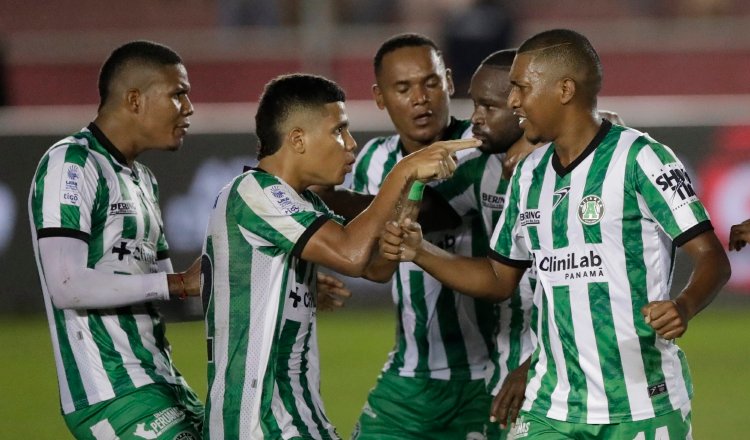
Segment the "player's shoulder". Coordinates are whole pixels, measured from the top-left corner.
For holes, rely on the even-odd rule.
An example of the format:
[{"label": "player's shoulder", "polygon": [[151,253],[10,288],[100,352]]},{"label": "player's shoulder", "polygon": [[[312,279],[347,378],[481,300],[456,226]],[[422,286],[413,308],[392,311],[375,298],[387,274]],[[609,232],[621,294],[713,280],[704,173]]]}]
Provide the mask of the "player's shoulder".
[{"label": "player's shoulder", "polygon": [[49,147],[45,154],[47,156],[58,156],[62,155],[70,161],[70,159],[85,157],[89,154],[90,150],[91,137],[88,135],[91,133],[84,129],[83,130],[59,140]]}]

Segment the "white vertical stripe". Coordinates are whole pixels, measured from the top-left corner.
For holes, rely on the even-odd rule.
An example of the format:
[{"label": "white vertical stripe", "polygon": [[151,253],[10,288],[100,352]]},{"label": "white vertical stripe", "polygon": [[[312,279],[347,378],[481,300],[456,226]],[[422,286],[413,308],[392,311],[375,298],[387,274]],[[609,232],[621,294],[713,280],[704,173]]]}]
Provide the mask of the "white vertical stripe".
[{"label": "white vertical stripe", "polygon": [[[250,273],[255,274],[267,273],[270,279],[253,281],[253,292],[250,296],[250,325],[248,331],[248,349],[246,355],[244,391],[242,397],[242,404],[240,410],[240,421],[250,420],[249,424],[242,423],[240,427],[240,438],[262,438],[262,429],[260,423],[260,408],[262,397],[262,385],[270,360],[271,349],[275,340],[274,333],[276,328],[279,308],[283,306],[280,302],[281,291],[283,282],[294,283],[293,274],[284,274],[286,253],[272,259],[259,252],[254,252]],[[258,286],[269,286],[264,293]],[[256,387],[252,388],[253,380],[257,380]]]},{"label": "white vertical stripe", "polygon": [[229,186],[227,186],[220,193],[209,221],[208,232],[212,239],[213,253],[213,272],[212,276],[213,286],[213,317],[214,329],[213,342],[215,374],[207,399],[210,404],[210,413],[207,422],[211,438],[219,440],[224,439],[223,412],[223,406],[226,389],[226,361],[228,357],[229,317],[229,295],[220,294],[229,290],[229,249],[225,216]]},{"label": "white vertical stripe", "polygon": [[[145,306],[135,306],[133,315],[140,335],[140,339],[145,349],[148,350],[153,358],[156,369],[155,373],[159,375],[169,383],[173,384],[177,382],[176,377],[176,373],[170,358],[164,357],[170,353],[161,351],[156,344],[154,332],[154,320],[145,310]],[[143,308],[142,312],[137,310]]]},{"label": "white vertical stripe", "polygon": [[[291,438],[301,437],[301,434],[294,425],[292,416],[286,409],[279,393],[278,385],[274,380],[273,392],[273,396],[271,404],[272,413],[277,422],[282,429],[282,437]],[[264,437],[258,437],[259,439]]]},{"label": "white vertical stripe", "polygon": [[[646,375],[638,336],[636,332],[634,320],[640,318],[633,315],[633,302],[627,270],[615,270],[608,274],[610,278],[610,304],[612,311],[613,320],[631,415],[643,414],[646,419],[654,416],[653,407],[648,396]],[[608,195],[605,202],[608,221],[606,229],[602,229],[603,244],[609,251],[601,254],[606,266],[626,268],[624,241],[622,228],[625,186],[627,159],[632,143],[638,134],[628,131],[622,133],[612,159],[612,165],[603,186],[603,193]],[[641,241],[647,246],[653,242],[652,238],[644,236]],[[647,224],[643,221],[642,226]]]},{"label": "white vertical stripe", "polygon": [[114,392],[101,360],[101,354],[95,342],[89,328],[88,315],[85,311],[78,311],[67,309],[63,311],[66,323],[68,340],[78,367],[86,394],[90,403],[109,399],[115,396]]}]

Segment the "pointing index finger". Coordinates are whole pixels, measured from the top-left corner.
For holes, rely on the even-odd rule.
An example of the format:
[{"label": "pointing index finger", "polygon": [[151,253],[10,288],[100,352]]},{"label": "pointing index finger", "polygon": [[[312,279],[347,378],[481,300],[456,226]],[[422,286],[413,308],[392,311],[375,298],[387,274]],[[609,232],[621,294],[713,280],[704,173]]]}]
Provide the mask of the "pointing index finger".
[{"label": "pointing index finger", "polygon": [[443,146],[447,149],[449,153],[454,153],[465,149],[478,147],[482,144],[481,140],[474,138],[470,138],[466,139],[452,140],[442,142]]}]

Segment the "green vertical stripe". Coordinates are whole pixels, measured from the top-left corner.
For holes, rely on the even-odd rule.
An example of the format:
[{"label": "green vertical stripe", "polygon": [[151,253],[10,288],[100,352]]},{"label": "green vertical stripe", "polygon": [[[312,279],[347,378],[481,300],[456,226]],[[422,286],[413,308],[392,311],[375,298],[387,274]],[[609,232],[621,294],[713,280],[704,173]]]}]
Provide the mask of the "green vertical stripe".
[{"label": "green vertical stripe", "polygon": [[407,345],[403,323],[403,315],[404,301],[403,303],[404,292],[400,274],[402,265],[400,263],[396,273],[394,276],[398,298],[397,303],[397,328],[396,341],[394,349],[395,353],[392,360],[389,370],[399,375],[399,369],[403,367],[405,362],[404,358]]},{"label": "green vertical stripe", "polygon": [[[123,239],[136,239],[138,231],[136,217],[133,215],[123,215],[123,230],[121,235]],[[135,202],[126,182],[121,174],[117,173],[118,180],[123,201]]]},{"label": "green vertical stripe", "polygon": [[568,382],[570,386],[570,391],[568,397],[568,420],[585,420],[587,411],[586,407],[587,399],[587,386],[584,373],[579,362],[580,357],[574,336],[575,332],[572,320],[572,315],[569,286],[553,286],[554,308],[554,319],[559,332],[559,336],[565,361]]},{"label": "green vertical stripe", "polygon": [[[549,146],[537,166],[532,172],[532,184],[528,190],[525,210],[535,210],[539,208],[539,203],[546,170],[554,150],[552,146]],[[531,245],[531,250],[537,250],[541,249],[537,226],[529,226],[527,228]],[[519,177],[521,173],[516,173]]]},{"label": "green vertical stripe", "polygon": [[544,350],[546,361],[546,371],[540,379],[540,387],[537,393],[537,397],[532,404],[531,412],[542,414],[546,414],[549,410],[551,406],[551,396],[558,382],[556,364],[550,346],[550,321],[548,300],[546,294],[542,294],[542,308],[539,312],[541,316],[540,334],[538,336],[538,342],[536,356],[533,363],[536,364],[538,358],[539,350]]},{"label": "green vertical stripe", "polygon": [[409,272],[409,284],[411,304],[415,314],[415,324],[414,337],[416,342],[418,355],[418,360],[415,372],[415,377],[425,377],[429,376],[429,366],[428,359],[429,351],[428,330],[427,326],[428,322],[426,303],[424,295],[424,272],[417,270],[413,270]]},{"label": "green vertical stripe", "polygon": [[390,152],[389,153],[386,160],[384,164],[384,168],[381,175],[380,180],[377,185],[379,189],[380,187],[387,176],[400,158],[399,158],[402,146],[401,142],[399,141],[397,148]]},{"label": "green vertical stripe", "polygon": [[[201,294],[204,307],[204,313],[207,341],[207,376],[209,387],[214,383],[216,374],[215,353],[215,314],[215,305],[214,290],[215,276],[214,265],[215,257],[213,245],[213,236],[207,235],[205,243],[205,249],[201,267],[203,283]],[[205,406],[205,420],[209,420],[212,408],[210,395],[206,397]],[[207,338],[212,338],[211,343]]]},{"label": "green vertical stripe", "polygon": [[110,197],[109,190],[106,180],[100,170],[98,179],[96,192],[91,214],[91,229],[88,253],[87,267],[94,268],[96,264],[103,256],[106,251],[104,248],[104,229],[106,224],[109,207],[109,201]]},{"label": "green vertical stripe", "polygon": [[[642,239],[642,218],[636,192],[626,185],[623,197],[623,218],[632,220],[623,222],[622,235],[626,270],[630,292],[635,331],[638,337],[639,344],[648,386],[654,386],[665,382],[665,376],[661,363],[661,354],[656,345],[656,333],[643,319],[640,309],[649,302],[648,295],[646,273],[647,268],[644,259],[644,245]],[[631,148],[627,158],[628,169],[633,168],[638,173],[640,169],[636,162],[636,158],[641,148]],[[670,408],[668,392],[656,396],[651,400],[654,405],[666,404]]]},{"label": "green vertical stripe", "polygon": [[[588,172],[583,194],[584,198],[591,195],[597,196],[601,199],[604,181],[619,139],[622,129],[617,127],[613,127],[599,146],[595,149],[591,167]],[[585,243],[602,243],[601,222],[593,224],[582,224]],[[606,209],[604,214],[606,216]]]},{"label": "green vertical stripe", "polygon": [[42,159],[39,165],[36,173],[31,204],[32,208],[33,218],[34,223],[37,230],[43,227],[43,206],[44,184],[47,174],[47,169],[49,161],[49,155],[45,155]]},{"label": "green vertical stripe", "polygon": [[[313,334],[313,323],[314,317],[313,315],[310,323],[309,323],[305,337],[301,359],[300,372],[300,385],[303,391],[302,397],[311,414],[311,416],[319,434],[323,440],[333,440],[328,431],[323,425],[323,422],[318,415],[318,406],[313,400],[310,390],[310,384],[308,380],[309,365],[308,364],[308,354],[310,350],[310,340]],[[304,427],[304,421],[300,424]]]},{"label": "green vertical stripe", "polygon": [[604,384],[604,388],[608,401],[609,414],[630,417],[630,405],[620,399],[628,394],[624,376],[623,364],[620,354],[612,311],[609,287],[608,282],[588,283],[588,290],[591,315],[594,320],[594,332]]},{"label": "green vertical stripe", "polygon": [[135,387],[124,366],[122,355],[115,349],[114,342],[105,327],[101,317],[95,310],[88,310],[88,321],[89,329],[100,353],[102,365],[111,383],[116,396],[120,396],[125,393],[134,389]]},{"label": "green vertical stripe", "polygon": [[[225,370],[225,396],[223,402],[224,428],[225,438],[239,438],[240,427],[239,412],[241,406],[245,380],[246,358],[248,350],[248,331],[250,324],[251,309],[250,305],[251,285],[251,272],[253,252],[252,246],[248,244],[240,232],[240,228],[234,227],[235,216],[229,204],[224,217],[226,223],[228,250],[228,261],[230,262],[229,283],[228,344],[227,362]],[[231,384],[243,384],[243,386],[226,386]],[[237,180],[232,191],[236,190]],[[245,264],[236,264],[241,262]]]},{"label": "green vertical stripe", "polygon": [[524,311],[522,305],[522,301],[520,289],[516,288],[513,294],[509,300],[508,306],[511,312],[509,327],[510,332],[509,339],[509,354],[507,363],[508,371],[512,371],[519,366],[521,353],[521,337],[524,326]]},{"label": "green vertical stripe", "polygon": [[[552,203],[557,203],[552,213],[551,225],[551,235],[553,239],[553,249],[559,249],[569,246],[568,229],[569,202],[570,198],[566,192],[564,195],[558,195],[552,199],[556,199]],[[569,192],[571,184],[571,172],[562,177],[555,173],[555,192],[565,189]],[[541,184],[538,186],[541,188]]]},{"label": "green vertical stripe", "polygon": [[299,322],[286,319],[284,323],[277,344],[279,351],[276,372],[276,382],[281,400],[286,410],[292,416],[292,423],[297,429],[302,437],[307,438],[313,438],[302,418],[297,408],[295,394],[292,385],[289,369],[290,358],[294,350],[294,346],[297,339],[300,327]]},{"label": "green vertical stripe", "polygon": [[[64,372],[75,410],[86,408],[89,404],[79,369],[68,337],[65,318],[63,310],[58,309],[53,306],[53,314],[60,353],[64,367]],[[79,334],[72,334],[70,338],[78,338]]]},{"label": "green vertical stripe", "polygon": [[[469,365],[467,352],[455,305],[455,294],[452,290],[442,286],[436,304],[436,311],[439,324],[439,328],[448,365],[452,367],[465,367]],[[470,375],[468,369],[464,368],[451,368],[451,379],[460,380],[470,380]],[[429,352],[428,347],[429,341],[425,339],[425,351]],[[427,323],[425,321],[425,331],[427,327]]]},{"label": "green vertical stripe", "polygon": [[144,346],[136,321],[133,315],[133,310],[129,307],[123,307],[117,309],[120,326],[127,335],[130,347],[136,357],[145,371],[152,381],[157,382],[161,381],[161,378],[155,374],[156,367],[152,353]]}]

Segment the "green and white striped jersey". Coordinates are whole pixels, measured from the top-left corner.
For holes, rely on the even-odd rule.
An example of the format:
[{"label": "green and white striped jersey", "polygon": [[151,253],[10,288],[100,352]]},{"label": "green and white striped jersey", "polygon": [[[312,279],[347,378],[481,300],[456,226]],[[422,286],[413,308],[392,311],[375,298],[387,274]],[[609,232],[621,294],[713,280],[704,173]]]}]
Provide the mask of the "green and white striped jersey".
[{"label": "green and white striped jersey", "polygon": [[[502,213],[509,181],[502,178],[502,161],[505,154],[488,154],[476,149],[466,156],[452,177],[440,183],[434,188],[446,198],[459,215],[470,218],[472,222],[482,222],[481,226],[475,225],[476,234],[482,232],[484,236],[476,236],[470,241],[476,246],[485,245],[485,249],[473,249],[457,250],[460,254],[473,256],[486,255],[489,248],[489,238]],[[516,368],[531,355],[535,343],[530,330],[533,301],[533,293],[536,282],[533,269],[528,269],[524,275],[517,290],[511,298],[505,301],[486,305],[495,309],[494,341],[485,372],[485,379],[488,391],[494,396],[498,393],[508,373]]]},{"label": "green and white striped jersey", "polygon": [[493,257],[502,262],[523,267],[535,263],[539,283],[537,333],[539,343],[533,356],[524,409],[554,419],[578,423],[603,424],[649,419],[686,406],[692,395],[692,385],[685,357],[676,344],[658,337],[642,316],[639,309],[650,301],[669,299],[675,247],[712,228],[708,214],[696,196],[685,169],[670,149],[643,133],[604,121],[597,135],[581,155],[567,167],[562,167],[551,143],[536,150],[520,164],[512,180],[507,206],[492,237]]},{"label": "green and white striped jersey", "polygon": [[[482,379],[492,344],[492,337],[496,319],[493,308],[446,288],[416,265],[410,262],[400,264],[394,276],[392,286],[392,297],[398,312],[396,343],[383,369],[405,377],[420,377],[446,380],[451,379],[467,380],[472,379]],[[398,135],[376,138],[368,142],[359,154],[355,164],[353,190],[369,194],[377,194],[384,179],[398,161],[406,155]],[[488,248],[488,236],[477,216],[474,220],[466,218],[461,226],[456,229],[424,234],[427,240],[447,250],[472,255],[472,249],[485,255]],[[471,137],[470,121],[452,119],[444,139],[458,139]],[[459,167],[466,156],[465,152],[459,156]]]},{"label": "green and white striped jersey", "polygon": [[207,298],[206,319],[209,358],[208,371],[209,386],[203,435],[207,439],[286,439],[291,438],[338,439],[337,434],[325,414],[319,391],[319,361],[316,330],[316,265],[301,259],[302,250],[312,235],[330,219],[341,222],[312,191],[307,190],[300,194],[278,177],[257,169],[241,174],[221,191],[210,217],[203,253],[203,297]]},{"label": "green and white striped jersey", "polygon": [[39,253],[37,238],[59,236],[77,238],[88,242],[88,267],[109,274],[148,274],[158,272],[157,261],[167,259],[168,253],[158,201],[158,184],[148,167],[136,162],[129,168],[124,157],[95,125],[91,125],[77,133],[58,142],[49,149],[39,163],[30,191],[29,208],[33,240],[51,334],[63,413],[67,414],[96,403],[123,395],[145,385],[155,383],[186,384],[173,365],[162,319],[154,305],[150,303],[110,309],[58,309],[51,302]]}]

